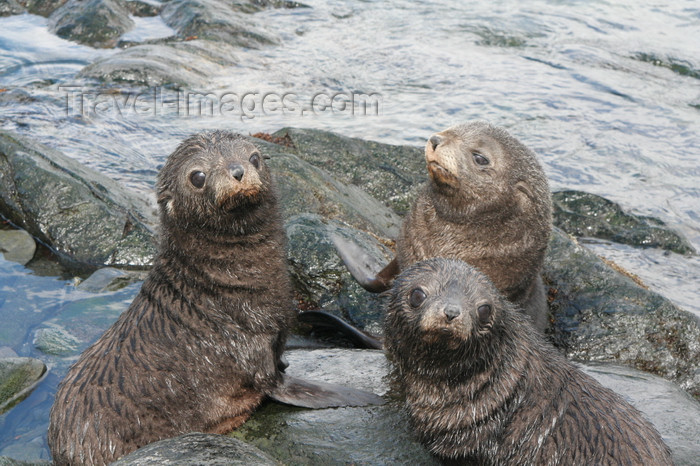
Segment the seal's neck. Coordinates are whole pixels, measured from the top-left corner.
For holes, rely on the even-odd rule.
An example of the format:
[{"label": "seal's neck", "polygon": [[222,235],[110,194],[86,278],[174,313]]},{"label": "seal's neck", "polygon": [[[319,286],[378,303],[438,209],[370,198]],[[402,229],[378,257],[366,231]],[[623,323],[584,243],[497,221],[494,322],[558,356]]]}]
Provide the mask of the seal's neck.
[{"label": "seal's neck", "polygon": [[505,202],[504,200],[507,196],[500,195],[490,199],[482,199],[457,190],[446,192],[431,184],[427,189],[428,199],[438,217],[451,223],[463,225],[491,223],[502,224],[516,217],[518,211],[514,202]]}]

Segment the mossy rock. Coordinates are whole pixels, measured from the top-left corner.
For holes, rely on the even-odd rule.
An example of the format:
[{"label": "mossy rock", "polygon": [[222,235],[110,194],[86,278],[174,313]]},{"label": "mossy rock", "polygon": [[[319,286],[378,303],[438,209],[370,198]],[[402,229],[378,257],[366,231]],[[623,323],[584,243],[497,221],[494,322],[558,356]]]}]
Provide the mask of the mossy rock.
[{"label": "mossy rock", "polygon": [[19,402],[29,395],[46,374],[47,370],[43,362],[32,358],[14,358],[0,358],[0,414],[12,408],[15,404]]}]

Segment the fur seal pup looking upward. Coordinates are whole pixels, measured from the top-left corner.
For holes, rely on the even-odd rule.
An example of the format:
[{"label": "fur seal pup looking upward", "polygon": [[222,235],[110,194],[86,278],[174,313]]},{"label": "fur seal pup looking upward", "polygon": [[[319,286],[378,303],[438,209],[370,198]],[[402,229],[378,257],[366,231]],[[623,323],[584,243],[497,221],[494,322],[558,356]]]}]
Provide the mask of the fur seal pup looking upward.
[{"label": "fur seal pup looking upward", "polygon": [[358,247],[339,238],[334,238],[337,250],[353,276],[369,291],[378,292],[389,288],[394,277],[415,262],[433,257],[449,257],[463,260],[484,272],[507,298],[521,307],[533,319],[536,328],[543,330],[548,322],[548,307],[540,273],[551,232],[551,199],[547,179],[533,152],[503,129],[482,121],[471,121],[432,135],[426,143],[425,154],[430,183],[418,196],[410,212],[405,219],[396,246],[396,258],[374,277],[368,271],[367,257]]},{"label": "fur seal pup looking upward", "polygon": [[160,249],[149,274],[131,305],[97,342],[84,351],[59,386],[51,412],[48,439],[55,465],[106,464],[150,442],[188,432],[224,433],[241,426],[265,397],[305,407],[324,407],[381,403],[377,395],[328,384],[309,383],[284,375],[280,370],[287,332],[295,316],[284,248],[285,237],[271,175],[260,149],[240,136],[223,131],[190,136],[171,154],[157,177],[157,191],[161,225]]},{"label": "fur seal pup looking upward", "polygon": [[394,376],[404,392],[411,423],[421,442],[435,455],[457,464],[504,465],[672,465],[670,452],[658,433],[642,414],[619,396],[573,366],[533,330],[530,320],[505,299],[485,275],[461,260],[434,258],[413,265],[398,277],[388,295],[388,308],[385,323],[385,349],[395,368]]}]

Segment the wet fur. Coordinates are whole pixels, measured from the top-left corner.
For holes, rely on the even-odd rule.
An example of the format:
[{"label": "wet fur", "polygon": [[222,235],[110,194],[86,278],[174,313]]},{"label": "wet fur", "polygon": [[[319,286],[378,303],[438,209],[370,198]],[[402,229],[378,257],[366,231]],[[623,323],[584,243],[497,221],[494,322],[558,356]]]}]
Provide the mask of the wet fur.
[{"label": "wet fur", "polygon": [[[150,442],[192,431],[225,433],[241,425],[265,396],[283,382],[277,363],[284,349],[286,331],[295,316],[284,254],[285,237],[269,170],[260,157],[260,169],[255,169],[248,158],[257,148],[237,135],[217,131],[188,138],[172,154],[158,175],[157,188],[161,214],[161,248],[154,265],[133,303],[94,345],[90,346],[73,365],[59,387],[51,413],[48,439],[55,464],[106,464]],[[193,189],[187,178],[194,169],[206,170],[207,182],[202,193]],[[246,175],[238,186],[227,173],[226,165],[233,160],[246,168]],[[240,195],[252,191],[254,196]]]},{"label": "wet fur", "polygon": [[[518,465],[672,465],[670,451],[654,428],[640,412],[617,395],[577,369],[543,340],[527,318],[502,296],[485,275],[461,261],[444,259],[432,259],[412,266],[397,278],[388,296],[388,310],[385,323],[385,348],[394,365],[396,381],[404,393],[412,425],[420,440],[429,450],[451,464]],[[428,297],[419,308],[412,308],[408,297],[416,287],[421,287]],[[446,320],[444,310],[447,303],[459,303],[462,313],[451,321]],[[477,307],[486,303],[492,305],[492,313],[485,323],[478,318]]]}]

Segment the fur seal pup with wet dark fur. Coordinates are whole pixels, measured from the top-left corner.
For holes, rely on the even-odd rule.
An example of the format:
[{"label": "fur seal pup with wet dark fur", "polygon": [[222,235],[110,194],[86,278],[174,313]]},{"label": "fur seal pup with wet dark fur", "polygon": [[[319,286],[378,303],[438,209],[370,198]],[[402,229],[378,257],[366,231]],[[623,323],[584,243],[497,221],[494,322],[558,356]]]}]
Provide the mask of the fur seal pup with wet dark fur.
[{"label": "fur seal pup with wet dark fur", "polygon": [[385,323],[385,347],[389,358],[394,364],[396,380],[404,393],[412,425],[420,440],[434,454],[449,462],[460,464],[498,465],[672,465],[670,452],[658,433],[642,414],[619,396],[573,366],[533,330],[530,320],[505,299],[486,276],[464,262],[452,259],[433,258],[411,266],[396,279],[388,297],[388,308]]},{"label": "fur seal pup with wet dark fur", "polygon": [[258,148],[240,136],[221,131],[189,137],[172,153],[157,177],[157,191],[161,224],[160,251],[149,274],[133,303],[95,344],[86,349],[61,382],[51,412],[48,439],[55,464],[105,464],[153,441],[192,431],[221,434],[241,426],[265,397],[304,407],[325,407],[381,403],[381,398],[373,394],[334,385],[306,382],[284,375],[280,369],[287,333],[295,316],[284,248],[285,237],[271,175]]},{"label": "fur seal pup with wet dark fur", "polygon": [[430,180],[428,185],[419,195],[404,222],[396,246],[397,256],[376,277],[368,273],[368,258],[355,245],[334,237],[339,254],[360,284],[370,291],[377,292],[388,289],[394,277],[415,262],[433,257],[450,257],[463,260],[485,273],[508,299],[522,307],[533,320],[536,328],[543,330],[548,322],[548,310],[543,283],[540,274],[551,231],[551,198],[547,179],[534,153],[504,129],[482,121],[472,121],[432,135],[426,144],[425,155]]}]

